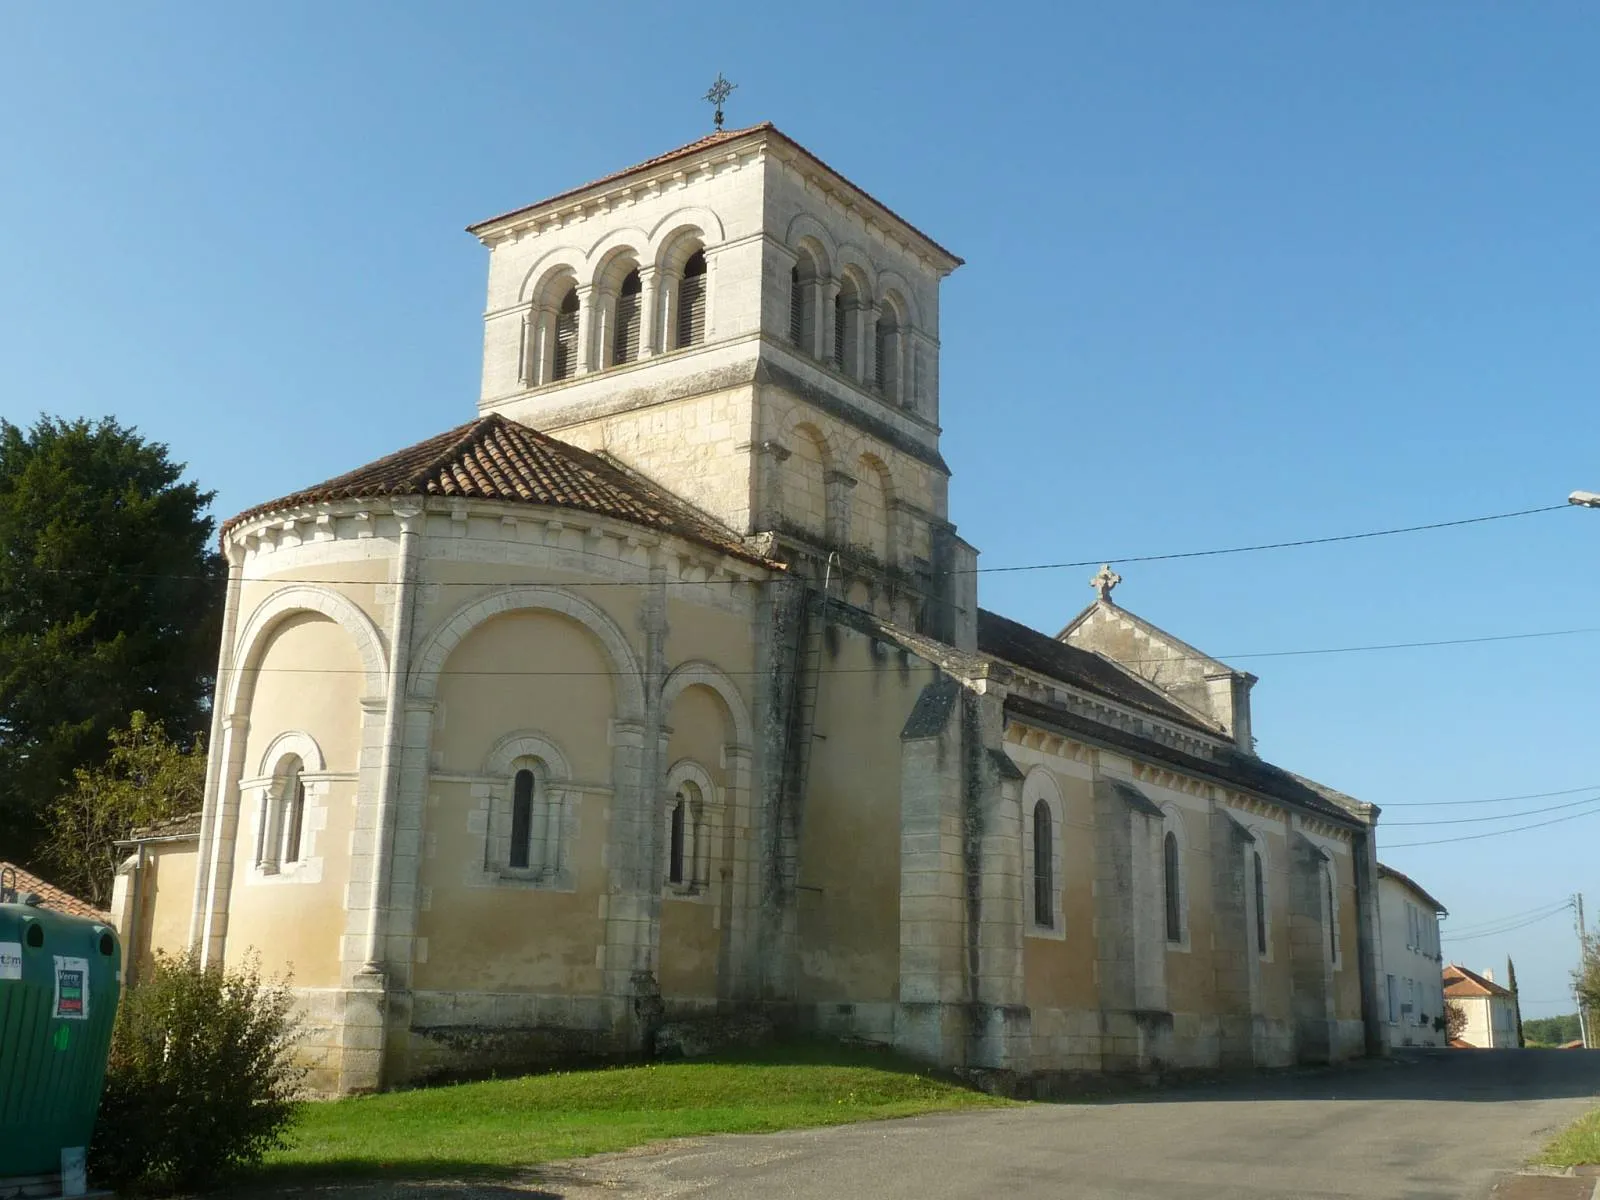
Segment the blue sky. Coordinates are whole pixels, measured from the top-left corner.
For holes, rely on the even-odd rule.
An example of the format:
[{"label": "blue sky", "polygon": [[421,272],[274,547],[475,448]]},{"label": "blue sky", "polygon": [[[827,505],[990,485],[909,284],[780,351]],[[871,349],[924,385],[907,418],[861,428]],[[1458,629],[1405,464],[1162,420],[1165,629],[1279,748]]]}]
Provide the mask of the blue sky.
[{"label": "blue sky", "polygon": [[[810,5],[801,29],[791,7],[669,6],[370,3],[0,5],[0,416],[111,414],[170,444],[229,514],[470,418],[476,396],[485,257],[462,226],[692,140],[710,125],[700,95],[719,69],[738,82],[730,122],[769,119],[968,260],[944,287],[943,414],[954,518],[990,566],[1135,555],[1332,534],[1528,508],[1599,484],[1600,160],[1592,153],[1600,9],[1578,3],[1258,4]],[[1459,809],[1404,806],[1600,785],[1594,702],[1600,634],[1457,647],[1255,660],[1257,733],[1267,757],[1383,806],[1392,821],[1523,811],[1563,798]],[[1226,655],[1600,626],[1600,512],[1568,510],[1493,524],[1347,545],[1125,567],[1118,600],[1214,654]],[[1591,888],[1599,911],[1598,816],[1519,834],[1408,850],[1398,843],[1494,830],[1497,823],[1387,829],[1382,857],[1428,884],[1465,928]],[[1503,937],[1447,944],[1451,957],[1499,971],[1514,953],[1528,1015],[1564,1011],[1573,935],[1561,917]],[[1053,632],[1089,599],[1088,569],[985,576],[985,604]]]}]

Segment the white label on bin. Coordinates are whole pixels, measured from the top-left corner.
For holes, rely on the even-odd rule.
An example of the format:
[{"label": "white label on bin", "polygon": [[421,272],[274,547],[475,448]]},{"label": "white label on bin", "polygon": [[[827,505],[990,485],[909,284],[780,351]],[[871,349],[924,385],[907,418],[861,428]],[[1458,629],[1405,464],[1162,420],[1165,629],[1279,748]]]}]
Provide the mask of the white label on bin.
[{"label": "white label on bin", "polygon": [[22,947],[20,942],[0,942],[0,980],[20,980],[22,976]]},{"label": "white label on bin", "polygon": [[89,964],[86,958],[55,956],[55,996],[54,1017],[61,1019],[74,1019],[85,1020],[88,1016],[88,998]]}]

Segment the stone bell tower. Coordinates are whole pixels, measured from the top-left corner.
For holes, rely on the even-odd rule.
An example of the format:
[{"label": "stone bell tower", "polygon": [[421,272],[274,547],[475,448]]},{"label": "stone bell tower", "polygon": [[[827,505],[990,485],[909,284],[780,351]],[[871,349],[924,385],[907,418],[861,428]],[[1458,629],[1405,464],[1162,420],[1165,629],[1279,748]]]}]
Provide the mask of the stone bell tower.
[{"label": "stone bell tower", "polygon": [[829,577],[833,594],[961,644],[974,620],[973,550],[957,537],[946,507],[949,471],[939,451],[939,286],[961,261],[768,123],[714,134],[633,167],[469,228],[491,250],[480,412],[495,411],[585,448],[605,452],[808,575]]}]

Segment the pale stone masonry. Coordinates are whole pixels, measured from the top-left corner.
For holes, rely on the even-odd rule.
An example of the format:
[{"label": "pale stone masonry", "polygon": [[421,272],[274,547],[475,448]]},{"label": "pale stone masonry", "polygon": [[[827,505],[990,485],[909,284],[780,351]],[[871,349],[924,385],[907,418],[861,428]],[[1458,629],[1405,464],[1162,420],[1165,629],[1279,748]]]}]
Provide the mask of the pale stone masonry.
[{"label": "pale stone masonry", "polygon": [[618,174],[471,227],[489,254],[479,417],[361,469],[240,514],[221,535],[230,570],[204,813],[191,840],[140,841],[119,894],[147,898],[122,916],[137,953],[187,940],[210,962],[236,963],[254,949],[268,970],[293,970],[315,1086],[334,1093],[651,1048],[665,1022],[755,1010],[783,1026],[877,1040],[924,1060],[1046,1086],[1065,1074],[1320,1062],[1383,1049],[1373,809],[1256,757],[1247,676],[1119,607],[1109,569],[1094,580],[1098,597],[1055,639],[979,609],[976,553],[951,524],[940,437],[939,286],[960,260],[770,125],[718,133]]}]

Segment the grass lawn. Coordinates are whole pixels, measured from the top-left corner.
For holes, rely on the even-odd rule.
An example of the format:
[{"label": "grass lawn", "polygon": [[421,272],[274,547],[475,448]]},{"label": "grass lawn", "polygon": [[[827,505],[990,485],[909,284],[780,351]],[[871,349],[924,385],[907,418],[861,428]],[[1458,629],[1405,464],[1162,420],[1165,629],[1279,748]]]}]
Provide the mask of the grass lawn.
[{"label": "grass lawn", "polygon": [[800,1128],[955,1109],[1005,1106],[1007,1102],[936,1079],[889,1055],[816,1044],[774,1048],[734,1058],[550,1074],[415,1090],[305,1105],[286,1147],[268,1158],[269,1177],[339,1174],[410,1176],[508,1173],[544,1161],[624,1149],[676,1136]]},{"label": "grass lawn", "polygon": [[1600,1109],[1588,1113],[1559,1134],[1543,1151],[1535,1161],[1540,1164],[1561,1167],[1600,1163]]}]

